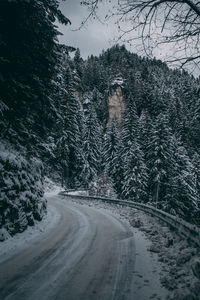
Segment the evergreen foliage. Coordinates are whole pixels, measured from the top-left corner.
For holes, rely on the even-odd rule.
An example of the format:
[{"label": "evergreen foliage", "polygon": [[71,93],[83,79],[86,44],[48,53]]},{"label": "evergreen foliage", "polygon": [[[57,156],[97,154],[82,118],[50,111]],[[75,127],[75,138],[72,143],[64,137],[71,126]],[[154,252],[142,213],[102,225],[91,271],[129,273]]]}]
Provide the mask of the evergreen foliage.
[{"label": "evergreen foliage", "polygon": [[[56,38],[58,33],[53,23],[57,17],[62,23],[66,24],[70,21],[62,15],[58,8],[58,3],[56,0],[48,1],[49,0],[42,1],[38,0],[30,1],[12,1],[4,0],[0,2],[0,22],[1,34],[0,41],[1,45],[0,52],[0,79],[1,101],[3,104],[6,121],[0,136],[21,144],[38,143],[39,140],[45,137],[47,128],[51,128],[51,124],[49,117],[52,99],[49,98],[49,92],[53,86],[51,80],[55,72],[55,67],[57,60],[57,45]],[[42,114],[43,118],[39,118]],[[5,104],[7,108],[5,111]]]},{"label": "evergreen foliage", "polygon": [[171,212],[176,214],[189,221],[194,223],[197,222],[196,216],[197,217],[199,199],[199,195],[196,184],[194,167],[188,156],[186,149],[181,145],[181,143],[174,138],[173,141],[174,150],[173,153],[173,163],[171,167],[169,179],[167,183],[167,190],[165,198],[165,202],[167,203],[168,208]]},{"label": "evergreen foliage", "polygon": [[172,135],[170,127],[169,128],[167,117],[161,113],[156,119],[152,127],[150,135],[150,141],[147,150],[147,165],[148,167],[150,180],[149,185],[150,194],[153,202],[155,202],[157,207],[159,201],[165,196],[166,184],[169,179],[169,174],[173,158],[173,154],[172,141],[171,139]]},{"label": "evergreen foliage", "polygon": [[[124,46],[117,45],[104,52],[98,57],[91,57],[85,62],[82,86],[83,95],[90,92],[91,104],[98,110],[98,106],[104,104],[113,88],[121,87],[126,108],[123,114],[121,125],[114,121],[110,122],[108,114],[104,114],[99,120],[103,126],[105,133],[103,152],[103,165],[106,178],[110,178],[119,197],[150,203],[173,214],[178,215],[191,222],[199,223],[199,166],[198,162],[199,154],[199,127],[199,98],[200,82],[185,71],[175,70],[170,70],[164,62],[142,58],[126,50]],[[96,106],[97,96],[99,101]],[[119,82],[120,77],[123,84]]]},{"label": "evergreen foliage", "polygon": [[55,133],[54,132],[56,142],[55,155],[56,160],[55,163],[61,167],[62,179],[62,184],[69,188],[74,187],[74,183],[78,183],[78,177],[80,173],[81,169],[81,159],[83,144],[81,140],[81,129],[80,125],[84,122],[83,116],[81,112],[81,105],[79,101],[75,96],[75,92],[73,84],[73,79],[71,70],[69,66],[67,58],[66,57],[63,63],[62,72],[60,72],[60,84],[59,88],[60,92],[59,97],[55,93],[55,97],[59,98],[58,107],[58,114],[59,118],[56,120]]},{"label": "evergreen foliage", "polygon": [[91,182],[92,183],[95,179],[96,181],[100,173],[101,169],[100,162],[101,164],[101,153],[102,135],[102,131],[101,126],[98,121],[94,108],[90,105],[85,108],[84,114],[85,112],[85,125],[83,137],[83,169],[81,173],[82,184],[86,187],[88,188]]},{"label": "evergreen foliage", "polygon": [[122,196],[123,171],[123,166],[122,157],[121,155],[123,147],[122,146],[121,135],[120,137],[119,127],[115,118],[111,121],[111,123],[107,129],[104,137],[103,148],[103,165],[104,173],[106,177],[106,181],[109,181],[109,177],[111,179],[114,190],[117,192],[118,196]]},{"label": "evergreen foliage", "polygon": [[44,169],[41,162],[42,159],[45,164],[53,161],[55,144],[52,130],[56,121],[59,117],[55,99],[52,93],[57,87],[54,79],[58,74],[57,66],[61,58],[60,47],[57,42],[58,32],[54,24],[55,18],[64,24],[71,23],[58,9],[59,3],[55,0],[35,0],[31,1],[25,0],[15,1],[1,0],[0,5],[0,77],[0,137],[8,149],[3,150],[3,142],[0,150],[1,162],[0,196],[1,206],[1,220],[0,225],[7,229],[12,234],[22,231],[29,225],[33,225],[35,219],[41,219],[45,210],[45,203],[43,199],[43,183]]},{"label": "evergreen foliage", "polygon": [[137,202],[146,202],[147,200],[147,185],[148,179],[147,168],[144,162],[144,159],[143,154],[137,142],[133,141],[127,153],[126,154],[126,158],[124,162],[124,175],[123,194],[125,198],[130,199]]},{"label": "evergreen foliage", "polygon": [[127,104],[127,106],[124,114],[124,118],[122,130],[122,145],[123,145],[121,153],[122,157],[124,172],[123,184],[122,191],[123,196],[134,201],[145,202],[147,199],[147,168],[145,164],[144,155],[141,148],[139,144],[140,138],[140,132],[139,119],[137,115],[135,103],[133,98],[130,99]]},{"label": "evergreen foliage", "polygon": [[[12,233],[23,229],[40,217],[45,209],[42,199],[42,179],[44,172],[48,174],[55,173],[65,187],[69,188],[84,187],[94,194],[114,195],[135,201],[149,203],[199,225],[200,195],[200,147],[200,132],[199,101],[200,82],[186,72],[178,70],[170,70],[164,62],[142,58],[126,50],[124,46],[117,45],[105,51],[98,57],[91,56],[85,62],[77,48],[73,60],[68,53],[76,49],[56,43],[58,33],[54,22],[56,18],[65,25],[71,22],[62,15],[58,8],[58,1],[54,0],[13,1],[3,0],[0,4],[0,24],[1,28],[0,43],[0,113],[1,139],[22,153],[16,165],[17,153],[14,160],[1,158],[1,187],[0,209],[3,215],[0,223]],[[125,110],[122,114],[121,123],[115,118],[110,119],[108,98],[119,86],[122,92]],[[43,162],[44,167],[33,168],[33,158]],[[8,227],[9,220],[15,225]],[[21,184],[22,173],[25,179]]]},{"label": "evergreen foliage", "polygon": [[104,139],[103,155],[104,167],[106,174],[112,178],[114,175],[116,171],[116,165],[120,151],[120,145],[119,141],[120,141],[119,133],[116,119],[114,118],[111,122],[110,126],[107,129]]},{"label": "evergreen foliage", "polygon": [[22,231],[27,228],[28,225],[34,226],[35,220],[41,220],[46,210],[46,202],[43,198],[43,173],[44,171],[42,163],[36,159],[28,159],[16,152],[8,151],[5,146],[1,145],[0,150],[0,228],[4,227],[11,235]]}]

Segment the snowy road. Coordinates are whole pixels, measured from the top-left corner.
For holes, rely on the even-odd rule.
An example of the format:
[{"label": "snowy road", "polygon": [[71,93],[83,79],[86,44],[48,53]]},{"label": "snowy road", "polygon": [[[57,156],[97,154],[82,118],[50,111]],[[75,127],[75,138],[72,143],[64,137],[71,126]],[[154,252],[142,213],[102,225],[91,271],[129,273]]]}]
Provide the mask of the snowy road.
[{"label": "snowy road", "polygon": [[123,300],[134,300],[161,299],[165,299],[166,291],[160,286],[159,279],[159,268],[157,268],[155,258],[146,249],[148,243],[142,235],[142,234],[135,231],[125,222],[111,212],[66,201],[55,196],[49,199],[49,204],[60,213],[60,220],[55,227],[48,232],[43,237],[36,240],[23,250],[6,260],[1,262],[0,267],[0,299],[24,300],[28,299],[33,300],[39,299],[46,300],[56,299],[75,300]]}]

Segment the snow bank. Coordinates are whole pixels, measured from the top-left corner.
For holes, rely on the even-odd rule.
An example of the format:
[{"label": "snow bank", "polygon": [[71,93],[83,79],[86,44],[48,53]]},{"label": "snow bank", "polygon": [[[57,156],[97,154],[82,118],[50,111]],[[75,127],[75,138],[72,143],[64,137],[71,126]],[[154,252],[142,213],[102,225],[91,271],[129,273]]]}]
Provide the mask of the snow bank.
[{"label": "snow bank", "polygon": [[41,240],[45,237],[47,232],[51,231],[59,221],[60,219],[60,213],[56,210],[54,206],[50,205],[48,205],[48,209],[47,213],[42,220],[43,221],[36,221],[34,226],[28,226],[28,227],[24,232],[20,233],[18,233],[14,236],[13,237],[9,236],[7,240],[0,244],[0,263],[6,260],[10,257],[17,254],[18,253],[23,249],[23,250],[27,248],[36,241]]},{"label": "snow bank", "polygon": [[145,234],[146,238],[152,243],[148,246],[148,251],[157,257],[158,262],[161,264],[160,279],[161,284],[170,292],[167,299],[172,300],[184,300],[188,299],[195,300],[200,300],[200,255],[198,247],[187,242],[187,240],[183,239],[168,227],[167,227],[165,223],[141,211],[129,207],[125,207],[118,204],[112,204],[103,202],[96,200],[82,200],[73,198],[69,198],[72,202],[76,202],[83,205],[93,206],[97,208],[109,210],[113,213],[120,214],[121,218],[128,221],[133,228],[138,230]]},{"label": "snow bank", "polygon": [[43,197],[43,166],[40,160],[34,158],[30,159],[25,158],[19,153],[5,147],[2,143],[0,146],[0,241],[5,240],[9,234],[13,235],[19,232],[23,232],[29,225],[33,226],[36,220],[41,220],[46,212],[46,202]]},{"label": "snow bank", "polygon": [[48,197],[55,195],[56,195],[60,192],[65,190],[59,185],[51,180],[50,178],[46,177],[45,176],[44,183],[44,193],[45,193],[44,195]]}]

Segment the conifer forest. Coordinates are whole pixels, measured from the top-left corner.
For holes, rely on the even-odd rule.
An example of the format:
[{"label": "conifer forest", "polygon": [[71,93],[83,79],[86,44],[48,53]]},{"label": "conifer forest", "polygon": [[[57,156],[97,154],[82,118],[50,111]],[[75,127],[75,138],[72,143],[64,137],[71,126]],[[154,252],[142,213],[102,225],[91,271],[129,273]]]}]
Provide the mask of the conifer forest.
[{"label": "conifer forest", "polygon": [[[0,0],[0,300],[189,300],[200,300],[200,78],[197,73],[199,67],[200,5],[197,0],[108,0],[66,0],[65,9],[62,0]],[[80,47],[75,47],[68,42],[62,44],[60,28],[70,26],[73,13],[80,21],[84,29],[92,25],[97,34],[87,47],[94,50],[102,36],[95,22],[100,3],[110,6],[110,2],[119,6],[116,14],[122,22],[132,20],[130,33],[143,26],[142,40],[145,49],[153,39],[150,35],[152,28],[160,23],[162,31],[169,35],[164,40],[167,50],[170,43],[181,43],[190,54],[178,60],[179,66],[172,65],[168,62],[138,51],[121,40],[107,48],[100,50],[98,55],[91,54],[86,57],[81,48],[84,37],[80,41]],[[83,20],[80,12],[84,6],[89,10],[88,16]],[[165,21],[155,23],[160,11]],[[187,63],[195,63],[195,70],[185,68]],[[175,24],[170,32],[167,27],[169,20]]]},{"label": "conifer forest", "polygon": [[57,1],[40,0],[28,1],[5,1],[0,2],[0,125],[1,129],[0,176],[0,225],[13,234],[41,219],[46,209],[46,203],[43,197],[43,186],[44,176],[48,176],[68,189],[88,189],[91,195],[103,195],[152,205],[171,214],[176,215],[193,224],[200,225],[200,80],[183,70],[169,68],[166,63],[159,60],[142,57],[128,51],[125,46],[116,45],[104,51],[97,57],[92,55],[86,59],[82,58],[79,49],[57,43],[57,37],[59,33],[54,23],[55,19],[66,25],[71,22],[59,11]]}]

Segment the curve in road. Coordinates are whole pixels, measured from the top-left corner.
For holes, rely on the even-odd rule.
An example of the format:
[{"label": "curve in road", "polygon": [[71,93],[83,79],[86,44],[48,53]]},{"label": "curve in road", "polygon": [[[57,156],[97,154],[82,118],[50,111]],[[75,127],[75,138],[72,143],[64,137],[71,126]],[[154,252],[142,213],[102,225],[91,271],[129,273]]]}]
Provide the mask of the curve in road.
[{"label": "curve in road", "polygon": [[144,237],[137,231],[132,230],[130,226],[116,215],[114,215],[104,210],[100,210],[75,203],[69,202],[58,197],[49,198],[49,204],[59,211],[61,216],[59,224],[41,240],[39,240],[28,248],[0,264],[0,300],[34,300],[38,299],[47,300],[130,300],[163,299],[167,293],[165,289],[161,287],[159,280],[159,270],[156,269],[156,263],[153,258],[146,249],[146,242]]}]

